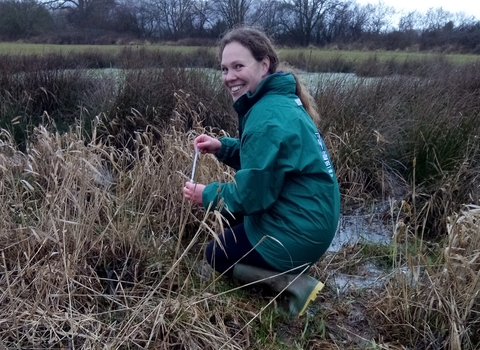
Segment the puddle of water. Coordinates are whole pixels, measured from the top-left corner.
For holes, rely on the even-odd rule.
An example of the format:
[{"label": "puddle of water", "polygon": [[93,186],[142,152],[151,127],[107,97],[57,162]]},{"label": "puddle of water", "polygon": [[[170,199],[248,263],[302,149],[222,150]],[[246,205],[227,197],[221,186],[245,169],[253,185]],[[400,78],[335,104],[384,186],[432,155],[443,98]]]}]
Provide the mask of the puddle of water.
[{"label": "puddle of water", "polygon": [[[374,215],[354,215],[350,216],[341,216],[338,230],[332,243],[328,250],[329,253],[335,253],[346,247],[355,245],[358,243],[368,243],[389,245],[391,242],[392,232],[392,228],[381,221],[381,219]],[[335,288],[337,296],[353,290],[372,289],[381,288],[388,279],[388,272],[381,269],[371,263],[368,262],[358,268],[358,273],[355,275],[347,274],[334,271],[329,274],[328,281],[331,287]]]},{"label": "puddle of water", "polygon": [[354,245],[360,242],[365,242],[388,245],[391,241],[392,233],[392,229],[384,224],[380,219],[370,215],[355,215],[351,216],[341,216],[339,222],[339,226],[333,241],[328,250],[330,252],[338,252],[343,247],[349,245]]},{"label": "puddle of water", "polygon": [[383,286],[387,279],[385,271],[381,270],[373,264],[369,263],[363,266],[361,274],[355,275],[351,275],[340,273],[335,273],[329,276],[329,280],[330,284],[335,287],[338,295],[342,294],[351,290],[357,290],[379,288]]}]

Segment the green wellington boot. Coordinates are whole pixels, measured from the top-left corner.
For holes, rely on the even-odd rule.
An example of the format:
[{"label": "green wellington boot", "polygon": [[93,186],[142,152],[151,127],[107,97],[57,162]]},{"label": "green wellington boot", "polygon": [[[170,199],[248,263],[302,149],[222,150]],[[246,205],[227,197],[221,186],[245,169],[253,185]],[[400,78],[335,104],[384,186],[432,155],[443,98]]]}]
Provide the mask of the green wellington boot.
[{"label": "green wellington boot", "polygon": [[289,298],[289,317],[295,317],[302,316],[305,312],[310,302],[315,300],[318,294],[325,285],[312,277],[305,274],[282,274],[277,271],[272,271],[249,265],[237,263],[233,269],[233,277],[239,281],[246,284],[253,283],[257,283],[265,285],[275,292],[279,293],[285,290],[288,294]]}]

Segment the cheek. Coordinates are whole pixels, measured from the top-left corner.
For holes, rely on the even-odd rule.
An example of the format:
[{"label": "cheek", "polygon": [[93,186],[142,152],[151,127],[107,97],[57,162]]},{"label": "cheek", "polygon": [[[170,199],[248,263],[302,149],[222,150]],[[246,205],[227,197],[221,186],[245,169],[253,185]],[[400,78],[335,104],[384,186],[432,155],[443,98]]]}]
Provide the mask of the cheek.
[{"label": "cheek", "polygon": [[252,89],[255,90],[256,90],[256,89],[260,83],[262,79],[263,78],[259,75],[257,76],[252,80],[251,85]]},{"label": "cheek", "polygon": [[224,85],[228,84],[227,83],[226,75],[223,75],[222,73],[221,79],[221,83]]}]

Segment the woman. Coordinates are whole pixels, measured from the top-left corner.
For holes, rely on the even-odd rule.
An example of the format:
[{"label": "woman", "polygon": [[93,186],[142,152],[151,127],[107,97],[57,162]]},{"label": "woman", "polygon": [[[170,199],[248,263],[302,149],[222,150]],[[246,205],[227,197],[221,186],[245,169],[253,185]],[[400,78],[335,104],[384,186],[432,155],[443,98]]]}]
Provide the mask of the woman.
[{"label": "woman", "polygon": [[214,241],[210,242],[206,250],[206,257],[213,269],[246,283],[261,280],[276,292],[288,291],[289,297],[289,316],[302,316],[309,304],[323,287],[322,283],[303,273],[321,257],[330,245],[337,228],[340,204],[338,184],[324,143],[312,119],[317,117],[312,99],[293,74],[277,71],[279,60],[271,42],[265,34],[253,28],[241,27],[228,32],[220,41],[220,56],[223,83],[232,96],[239,123],[239,137],[215,139],[207,135],[199,135],[193,143],[201,154],[212,153],[221,161],[237,170],[234,182],[226,183],[213,182],[208,185],[185,183],[184,197],[206,208],[212,204],[213,209],[221,199],[226,209],[236,217],[243,217],[243,222],[225,231],[221,238],[221,245]]}]

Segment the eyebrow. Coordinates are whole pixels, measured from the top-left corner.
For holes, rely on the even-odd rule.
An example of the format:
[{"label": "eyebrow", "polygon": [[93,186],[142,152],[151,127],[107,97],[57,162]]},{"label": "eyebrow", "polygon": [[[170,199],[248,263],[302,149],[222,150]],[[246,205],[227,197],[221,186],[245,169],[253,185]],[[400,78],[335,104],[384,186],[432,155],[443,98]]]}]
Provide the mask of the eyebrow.
[{"label": "eyebrow", "polygon": [[[244,64],[243,61],[239,60],[235,60],[231,62],[227,65]],[[227,66],[226,64],[222,63],[221,64],[222,67],[226,67]]]}]

